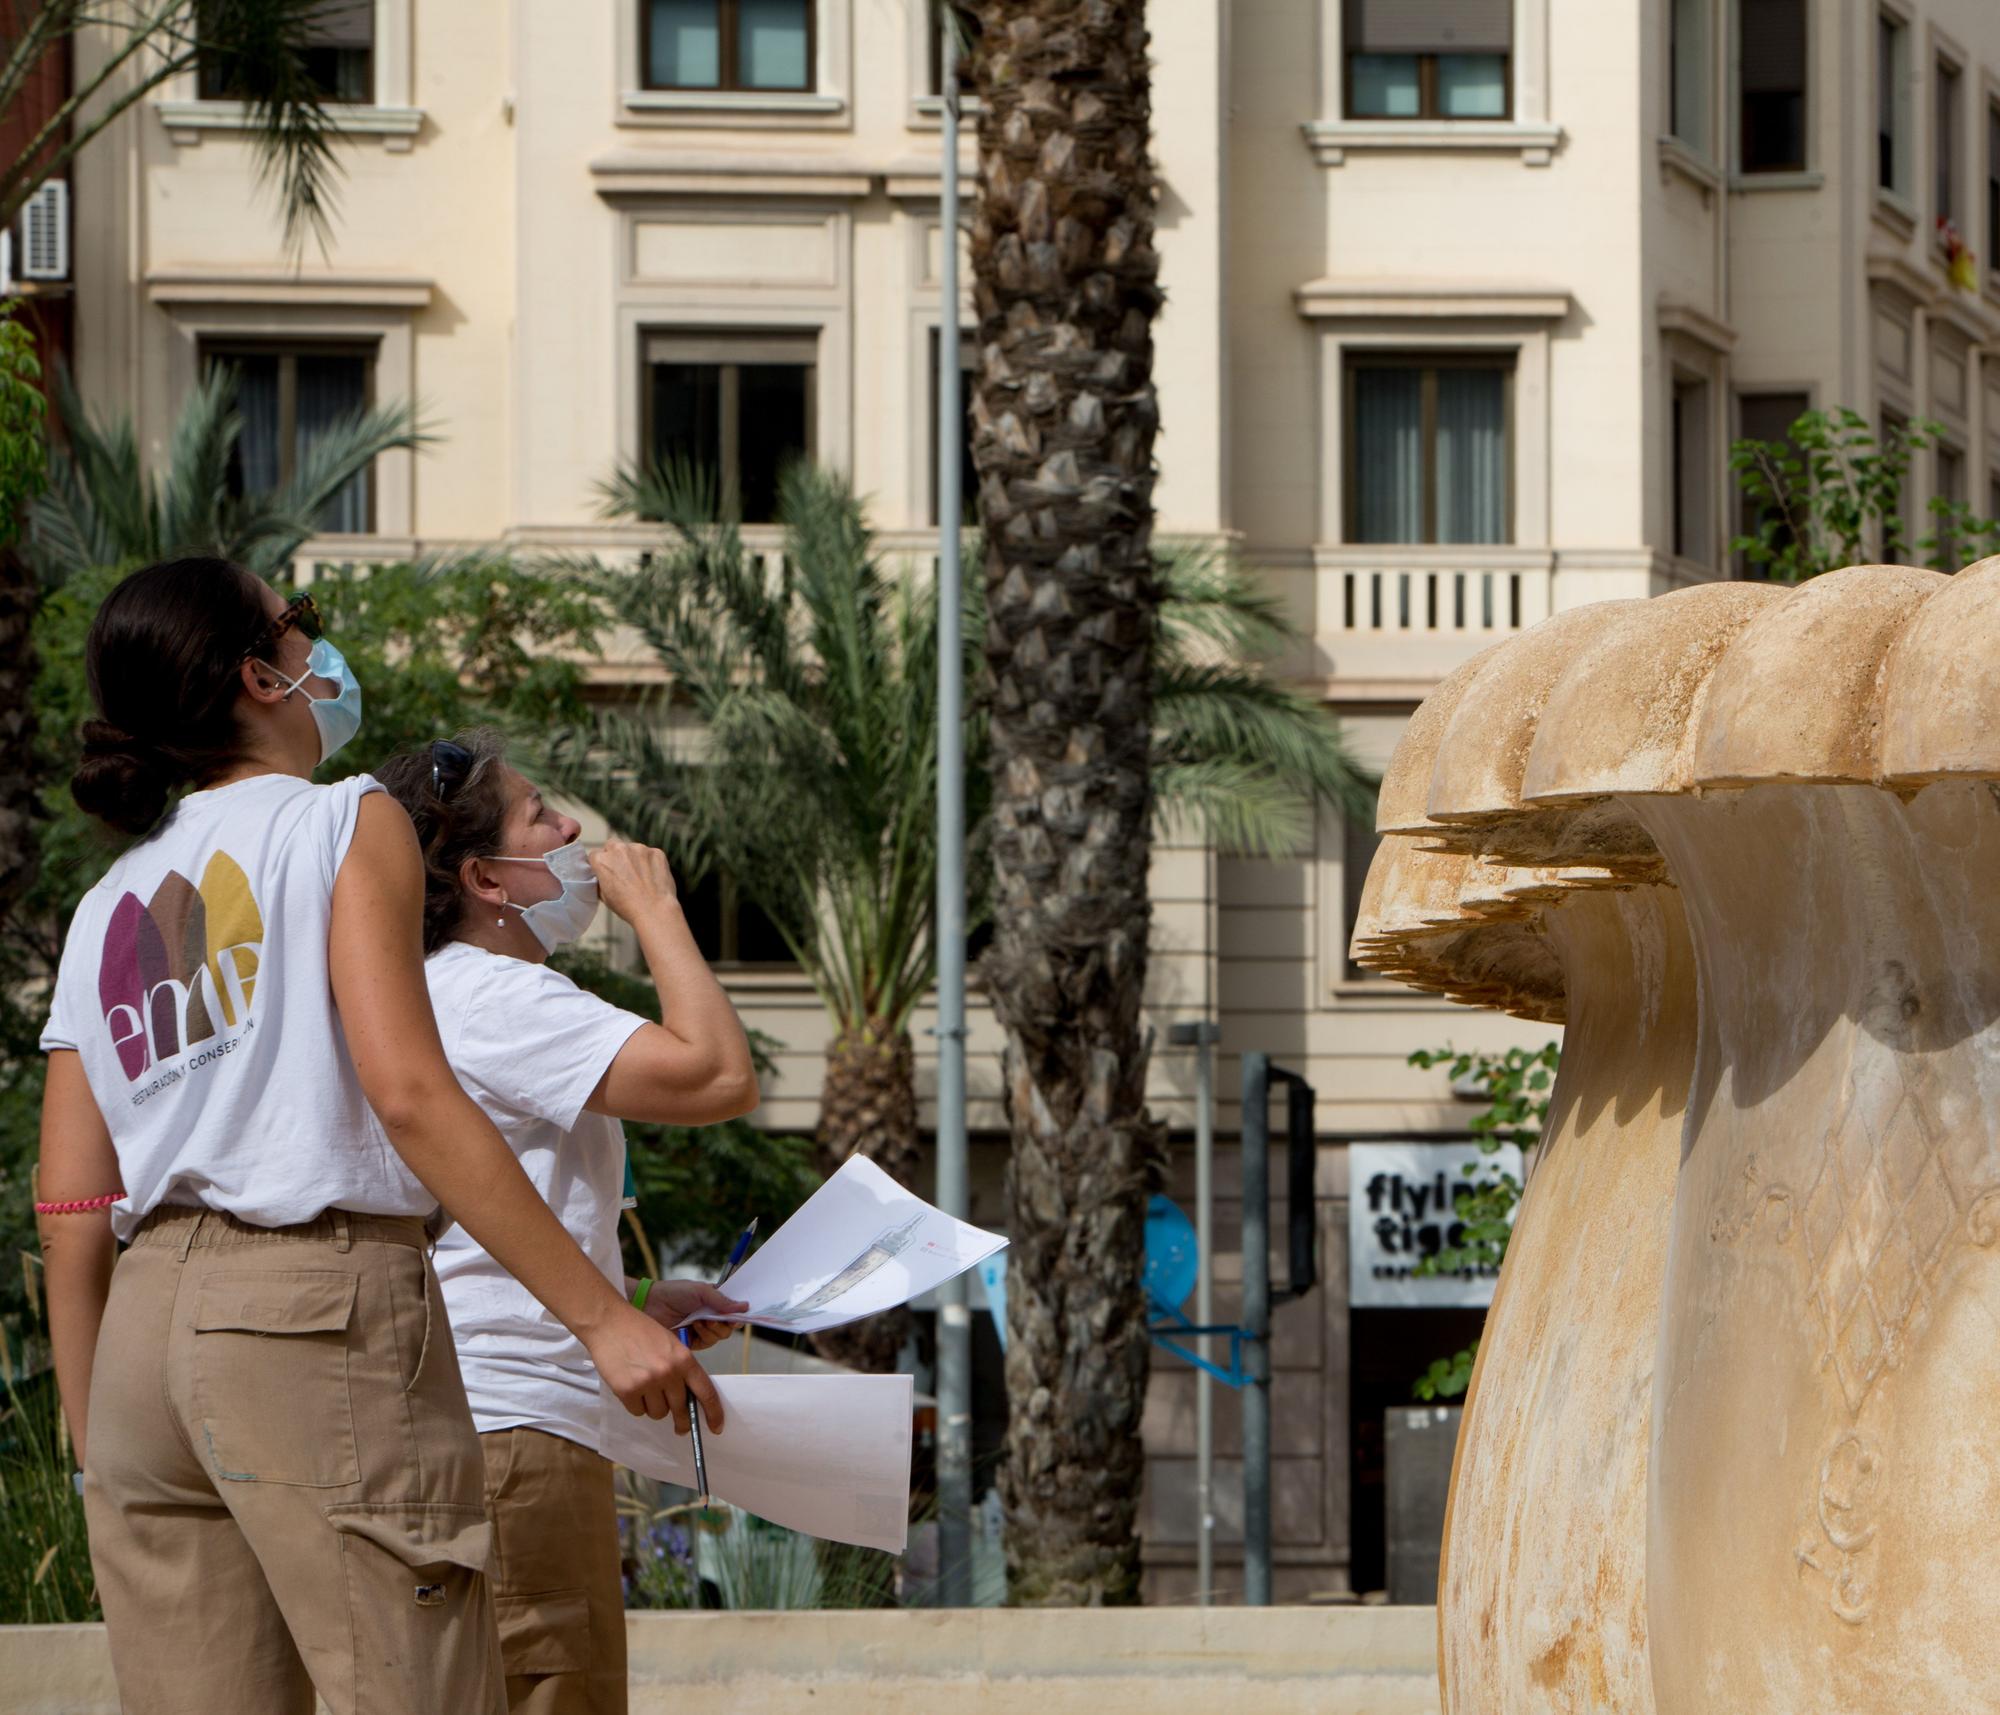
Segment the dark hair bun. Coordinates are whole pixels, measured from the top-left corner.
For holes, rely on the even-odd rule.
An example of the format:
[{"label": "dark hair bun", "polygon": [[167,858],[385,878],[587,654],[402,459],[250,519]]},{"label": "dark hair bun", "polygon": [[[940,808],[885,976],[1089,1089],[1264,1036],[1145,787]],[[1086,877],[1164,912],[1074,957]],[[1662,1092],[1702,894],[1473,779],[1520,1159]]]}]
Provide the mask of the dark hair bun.
[{"label": "dark hair bun", "polygon": [[176,780],[176,771],[166,757],[109,722],[90,719],[81,728],[84,755],[71,781],[72,796],[80,808],[126,834],[144,834],[160,820]]}]

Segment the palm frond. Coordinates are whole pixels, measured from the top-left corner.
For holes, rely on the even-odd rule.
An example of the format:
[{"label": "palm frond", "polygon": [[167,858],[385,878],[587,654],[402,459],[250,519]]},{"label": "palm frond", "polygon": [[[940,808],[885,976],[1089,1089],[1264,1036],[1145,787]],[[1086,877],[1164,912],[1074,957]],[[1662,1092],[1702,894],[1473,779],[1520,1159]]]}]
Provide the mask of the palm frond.
[{"label": "palm frond", "polygon": [[311,74],[306,57],[314,26],[328,12],[363,0],[267,0],[194,0],[192,23],[202,56],[215,62],[225,88],[246,104],[256,147],[260,182],[274,189],[282,208],[286,249],[296,258],[309,236],[326,250],[336,209],[333,185],[339,170],[333,148],[337,123],[325,104],[324,92]]},{"label": "palm frond", "polygon": [[437,438],[419,425],[413,406],[400,403],[384,408],[359,408],[327,424],[302,450],[292,477],[268,495],[245,501],[232,521],[227,538],[230,555],[266,576],[288,563],[301,544],[319,531],[324,514],[342,490],[388,451],[418,449]]},{"label": "palm frond", "polygon": [[1156,556],[1161,598],[1155,660],[1168,665],[1197,659],[1262,660],[1276,653],[1294,634],[1280,598],[1259,586],[1238,560],[1224,548],[1200,543],[1181,545]]},{"label": "palm frond", "polygon": [[676,453],[655,460],[622,462],[611,477],[596,483],[601,517],[688,526],[723,521],[724,511],[721,485],[713,467]]},{"label": "palm frond", "polygon": [[1156,838],[1166,833],[1176,815],[1192,819],[1212,844],[1238,853],[1272,859],[1294,857],[1309,846],[1312,826],[1310,801],[1268,769],[1222,756],[1191,760],[1155,760],[1152,771]]}]

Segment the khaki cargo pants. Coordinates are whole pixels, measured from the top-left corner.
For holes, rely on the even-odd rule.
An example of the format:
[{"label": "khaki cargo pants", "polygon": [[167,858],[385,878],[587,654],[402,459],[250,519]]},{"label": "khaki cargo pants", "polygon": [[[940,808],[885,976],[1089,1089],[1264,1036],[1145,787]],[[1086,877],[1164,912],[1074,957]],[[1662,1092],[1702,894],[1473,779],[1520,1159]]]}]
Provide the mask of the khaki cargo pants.
[{"label": "khaki cargo pants", "polygon": [[122,1704],[129,1715],[312,1715],[314,1687],[335,1715],[501,1715],[506,1701],[488,1569],[492,1542],[482,1495],[483,1463],[420,1222],[332,1212],[300,1227],[262,1230],[209,1210],[156,1210],[116,1265],[93,1369],[85,1493],[91,1548]]},{"label": "khaki cargo pants", "polygon": [[594,1450],[542,1430],[520,1427],[480,1435],[486,1470],[486,1495],[494,1532],[493,1582],[511,1715],[627,1715],[626,1618],[612,1466]]}]

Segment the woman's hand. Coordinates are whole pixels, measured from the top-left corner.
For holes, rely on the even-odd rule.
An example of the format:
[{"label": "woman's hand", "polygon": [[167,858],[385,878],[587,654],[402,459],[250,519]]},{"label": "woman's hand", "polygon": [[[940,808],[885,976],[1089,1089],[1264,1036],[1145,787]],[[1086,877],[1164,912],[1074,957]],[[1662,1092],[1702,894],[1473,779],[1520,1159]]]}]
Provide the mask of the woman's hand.
[{"label": "woman's hand", "polygon": [[677,887],[665,854],[657,848],[615,838],[607,841],[590,859],[598,881],[600,900],[620,918],[632,924],[662,906],[677,903]]},{"label": "woman's hand", "polygon": [[[749,1309],[747,1302],[729,1298],[712,1285],[694,1280],[662,1280],[654,1283],[646,1296],[645,1313],[670,1329],[679,1329],[690,1317],[703,1309],[728,1315],[741,1314]],[[705,1349],[734,1333],[735,1327],[723,1322],[705,1320],[685,1326],[689,1342],[697,1350]]]},{"label": "woman's hand", "polygon": [[665,1334],[651,1311],[641,1313],[625,1303],[585,1338],[586,1348],[600,1374],[630,1412],[656,1419],[671,1417],[677,1434],[689,1432],[689,1411],[699,1399],[706,1430],[719,1433],[723,1420],[722,1406],[713,1383],[689,1347],[674,1336]]}]

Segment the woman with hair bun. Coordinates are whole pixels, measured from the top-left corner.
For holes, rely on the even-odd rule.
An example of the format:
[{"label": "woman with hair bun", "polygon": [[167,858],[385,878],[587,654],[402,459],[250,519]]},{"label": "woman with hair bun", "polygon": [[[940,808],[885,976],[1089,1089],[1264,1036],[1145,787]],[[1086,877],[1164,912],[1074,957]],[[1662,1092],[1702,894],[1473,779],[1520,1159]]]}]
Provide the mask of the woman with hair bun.
[{"label": "woman with hair bun", "polygon": [[[494,1122],[572,1236],[644,1311],[672,1329],[701,1308],[729,1313],[747,1308],[702,1282],[630,1280],[623,1276],[617,1232],[627,1156],[621,1120],[703,1125],[748,1113],[759,1097],[748,1041],[728,998],[695,945],[663,853],[619,839],[586,856],[578,827],[507,762],[499,736],[483,729],[388,759],[376,776],[409,813],[425,858],[425,973],[448,1059],[459,1082]],[[586,1352],[473,1235],[456,1228],[440,1242],[436,1263],[480,1440],[497,1549],[494,1581],[510,1709],[517,1715],[624,1715],[627,1706],[624,1605],[611,1466],[599,1455],[599,1389]],[[550,953],[582,936],[601,899],[634,930],[663,1004],[660,1024],[612,1005],[547,965]],[[729,1331],[712,1319],[689,1327],[691,1342],[703,1347]]]},{"label": "woman with hair bun", "polygon": [[310,1712],[315,1690],[335,1715],[504,1709],[480,1453],[428,1252],[447,1208],[575,1336],[626,1407],[685,1426],[691,1392],[720,1424],[712,1386],[682,1344],[632,1305],[565,1233],[492,1124],[450,1076],[428,1000],[422,961],[424,866],[407,814],[367,776],[318,787],[309,778],[360,726],[360,690],[305,595],[287,603],[252,574],[224,560],[184,557],[133,573],[99,607],[85,649],[94,720],[71,788],[80,807],[137,839],[77,908],[50,1003],[38,1194],[58,1385],[83,1473],[92,1554],[124,1709]]}]

